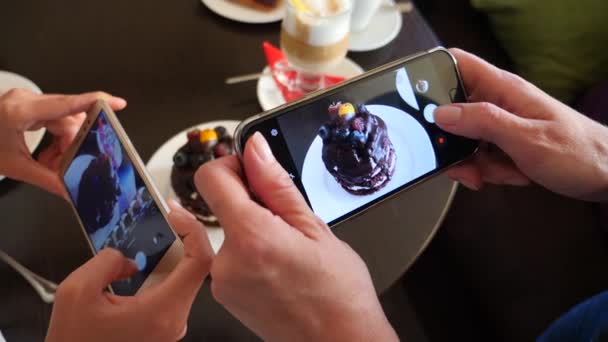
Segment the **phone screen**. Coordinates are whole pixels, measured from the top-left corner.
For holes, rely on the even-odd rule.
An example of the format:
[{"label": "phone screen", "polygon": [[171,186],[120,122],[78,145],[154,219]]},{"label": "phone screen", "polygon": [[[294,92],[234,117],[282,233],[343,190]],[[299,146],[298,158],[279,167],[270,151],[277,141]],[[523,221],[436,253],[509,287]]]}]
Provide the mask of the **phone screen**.
[{"label": "phone screen", "polygon": [[461,86],[454,62],[446,52],[438,51],[423,56],[332,91],[296,107],[287,109],[267,119],[262,119],[245,128],[243,136],[245,141],[254,131],[259,131],[265,136],[278,160],[289,173],[315,213],[330,226],[358,212],[420,180],[471,155],[477,147],[477,142],[444,132],[435,124],[433,114],[438,105],[467,101]]},{"label": "phone screen", "polygon": [[91,243],[97,252],[107,247],[118,249],[127,257],[135,261],[139,271],[128,279],[114,282],[111,286],[117,295],[134,295],[175,241],[175,236],[125,150],[115,130],[108,120],[106,113],[101,111],[69,166],[64,176],[64,182]]}]

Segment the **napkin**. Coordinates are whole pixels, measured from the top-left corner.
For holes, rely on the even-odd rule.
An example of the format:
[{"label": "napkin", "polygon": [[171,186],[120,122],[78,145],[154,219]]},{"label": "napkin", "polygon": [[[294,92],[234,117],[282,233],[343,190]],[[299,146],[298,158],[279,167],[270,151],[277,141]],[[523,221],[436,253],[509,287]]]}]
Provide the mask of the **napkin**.
[{"label": "napkin", "polygon": [[[305,92],[289,90],[285,83],[280,81],[279,76],[285,78],[289,81],[294,80],[297,75],[297,71],[289,67],[286,59],[282,51],[270,43],[266,41],[262,43],[268,66],[271,70],[273,78],[278,88],[281,92],[286,102],[290,102],[298,99],[307,94]],[[326,86],[331,86],[345,80],[344,77],[324,75]]]}]

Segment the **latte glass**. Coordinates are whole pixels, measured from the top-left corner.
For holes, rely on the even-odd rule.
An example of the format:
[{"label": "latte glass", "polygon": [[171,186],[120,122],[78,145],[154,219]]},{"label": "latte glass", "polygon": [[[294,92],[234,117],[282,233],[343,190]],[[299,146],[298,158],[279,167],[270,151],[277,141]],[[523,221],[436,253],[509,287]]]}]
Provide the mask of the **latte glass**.
[{"label": "latte glass", "polygon": [[307,0],[288,0],[286,8],[286,13],[282,24],[280,41],[282,49],[287,59],[288,65],[284,68],[295,70],[295,78],[280,77],[290,90],[306,93],[325,87],[326,83],[323,74],[328,73],[343,62],[348,51],[350,26],[352,6],[352,0],[319,0],[310,2],[323,5],[323,11],[305,6]]}]

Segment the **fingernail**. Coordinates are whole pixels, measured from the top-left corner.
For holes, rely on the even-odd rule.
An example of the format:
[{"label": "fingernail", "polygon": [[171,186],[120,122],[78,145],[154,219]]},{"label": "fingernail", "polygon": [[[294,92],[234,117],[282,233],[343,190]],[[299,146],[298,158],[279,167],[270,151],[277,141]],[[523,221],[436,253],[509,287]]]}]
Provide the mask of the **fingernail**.
[{"label": "fingernail", "polygon": [[194,219],[196,219],[194,215],[189,211],[182,206],[181,203],[176,200],[172,198],[168,200],[168,201],[171,208],[171,214],[176,215],[183,218]]},{"label": "fingernail", "polygon": [[451,125],[457,123],[461,119],[462,113],[462,107],[457,105],[448,105],[437,108],[434,114],[435,122],[439,124],[447,125]]},{"label": "fingernail", "polygon": [[126,107],[127,103],[128,102],[124,99],[120,97],[113,96],[108,99],[106,99],[107,102],[111,102],[113,106],[120,107]]},{"label": "fingernail", "polygon": [[264,162],[270,162],[275,160],[274,156],[266,140],[261,133],[257,132],[252,136],[252,140],[254,144],[253,148],[255,152],[260,158]]},{"label": "fingernail", "polygon": [[504,184],[515,186],[526,186],[530,185],[530,180],[526,178],[516,176],[509,179],[504,180]]},{"label": "fingernail", "polygon": [[473,182],[469,180],[465,179],[457,179],[457,181],[466,187],[472,190],[478,191],[480,188]]},{"label": "fingernail", "polygon": [[182,206],[176,199],[172,198],[171,197],[168,201],[169,205],[175,207],[182,208]]},{"label": "fingernail", "polygon": [[133,269],[138,270],[139,270],[139,268],[136,261],[134,259],[128,258],[127,259],[128,262]]}]

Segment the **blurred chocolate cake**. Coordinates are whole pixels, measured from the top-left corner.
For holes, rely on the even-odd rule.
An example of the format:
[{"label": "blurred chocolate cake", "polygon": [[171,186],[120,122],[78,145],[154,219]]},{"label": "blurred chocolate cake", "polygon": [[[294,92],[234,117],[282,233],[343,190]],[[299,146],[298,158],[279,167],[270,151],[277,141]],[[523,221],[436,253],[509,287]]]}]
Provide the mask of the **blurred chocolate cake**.
[{"label": "blurred chocolate cake", "polygon": [[193,130],[187,133],[188,142],[175,153],[173,160],[174,164],[171,175],[171,183],[174,190],[184,207],[193,214],[201,221],[207,225],[218,226],[217,218],[214,216],[207,204],[197,190],[194,183],[194,175],[200,166],[209,161],[225,156],[233,154],[233,139],[227,132],[225,127],[219,126],[214,129],[198,130]]},{"label": "blurred chocolate cake", "polygon": [[78,192],[78,199],[76,204],[83,224],[89,234],[93,234],[96,230],[109,224],[114,215],[115,207],[121,194],[121,190],[117,173],[113,170],[109,156],[101,154],[92,160],[82,175]]},{"label": "blurred chocolate cake", "polygon": [[385,122],[379,117],[369,112],[365,105],[354,105],[350,103],[338,103],[329,106],[329,113],[331,120],[320,128],[318,134],[323,141],[322,158],[328,171],[345,190],[354,195],[369,195],[385,187],[391,179],[395,171],[396,157],[395,149],[389,137]]}]

